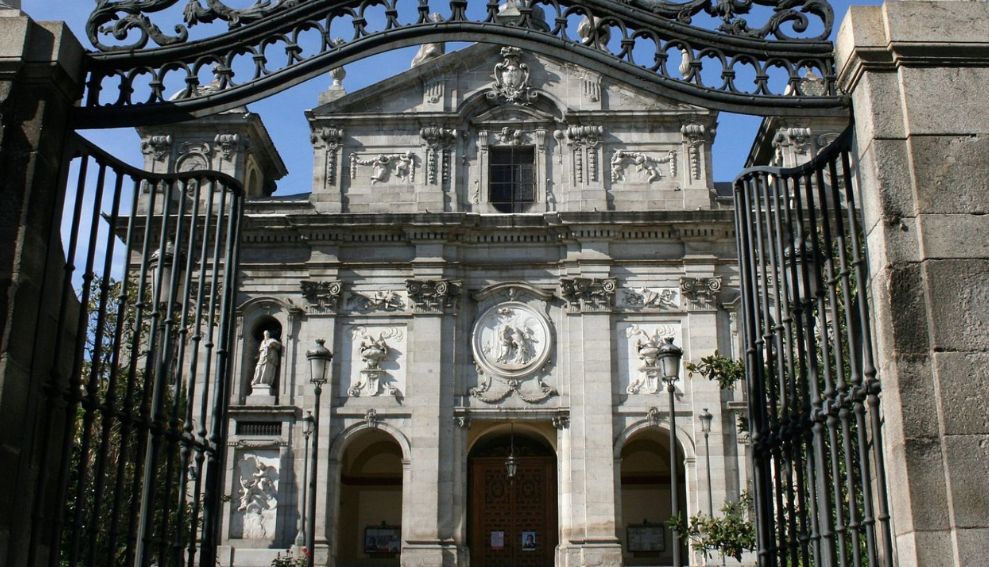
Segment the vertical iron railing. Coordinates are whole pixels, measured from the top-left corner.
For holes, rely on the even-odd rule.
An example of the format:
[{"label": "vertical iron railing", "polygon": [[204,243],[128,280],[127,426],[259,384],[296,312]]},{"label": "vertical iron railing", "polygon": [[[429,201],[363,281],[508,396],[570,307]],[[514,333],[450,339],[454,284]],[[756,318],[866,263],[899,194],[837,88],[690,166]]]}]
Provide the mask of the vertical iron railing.
[{"label": "vertical iron railing", "polygon": [[237,272],[242,190],[235,178],[213,172],[195,172],[170,175],[152,174],[125,164],[75,134],[67,143],[64,199],[50,244],[65,265],[48,270],[45,295],[58,302],[54,369],[44,385],[45,405],[41,446],[60,445],[57,461],[48,463],[58,481],[38,481],[35,510],[52,499],[62,508],[54,519],[38,515],[34,528],[35,565],[45,553],[50,567],[87,566],[214,565],[221,504],[231,324]]},{"label": "vertical iron railing", "polygon": [[863,230],[853,182],[850,152],[852,133],[850,128],[806,165],[789,169],[763,167],[746,169],[735,181],[734,189],[745,342],[745,360],[753,451],[753,474],[759,566],[891,566],[894,562],[885,479],[879,399],[881,389],[873,356]]}]

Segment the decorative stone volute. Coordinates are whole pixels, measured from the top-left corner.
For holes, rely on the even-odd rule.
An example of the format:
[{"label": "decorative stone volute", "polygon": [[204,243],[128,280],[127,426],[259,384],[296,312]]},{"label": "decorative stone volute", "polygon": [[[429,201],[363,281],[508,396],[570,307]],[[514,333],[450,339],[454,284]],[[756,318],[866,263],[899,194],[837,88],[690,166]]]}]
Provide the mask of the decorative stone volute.
[{"label": "decorative stone volute", "polygon": [[433,280],[421,279],[407,279],[406,284],[409,301],[414,310],[420,312],[440,312],[447,308],[456,307],[456,302],[461,292],[462,282],[458,280],[440,279]]},{"label": "decorative stone volute", "polygon": [[172,144],[172,135],[152,135],[141,141],[141,149],[142,153],[152,155],[153,159],[157,161],[161,161],[168,157]]},{"label": "decorative stone volute", "polygon": [[680,282],[680,287],[682,295],[687,299],[688,305],[692,308],[714,308],[722,288],[722,278],[719,276],[697,278],[693,277],[681,277]]},{"label": "decorative stone volute", "polygon": [[560,292],[571,311],[584,311],[607,310],[613,308],[617,285],[617,279],[613,278],[560,278]]},{"label": "decorative stone volute", "polygon": [[697,180],[701,179],[702,173],[702,162],[701,157],[705,146],[713,137],[713,132],[708,132],[706,125],[695,123],[687,123],[680,128],[684,143],[687,147],[688,163],[689,172],[692,180]]},{"label": "decorative stone volute", "polygon": [[338,281],[299,281],[303,296],[306,300],[307,304],[307,311],[310,313],[326,313],[334,311],[339,307],[342,291],[342,283]]}]

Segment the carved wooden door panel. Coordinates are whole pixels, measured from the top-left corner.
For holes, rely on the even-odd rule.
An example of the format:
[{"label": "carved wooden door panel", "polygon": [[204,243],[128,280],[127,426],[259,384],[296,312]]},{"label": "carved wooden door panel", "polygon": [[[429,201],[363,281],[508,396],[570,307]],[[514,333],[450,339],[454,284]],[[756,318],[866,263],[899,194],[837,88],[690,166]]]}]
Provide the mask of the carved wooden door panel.
[{"label": "carved wooden door panel", "polygon": [[504,458],[474,458],[471,464],[470,546],[472,567],[553,567],[557,525],[556,519],[557,493],[554,457],[519,457],[515,479],[507,479]]}]

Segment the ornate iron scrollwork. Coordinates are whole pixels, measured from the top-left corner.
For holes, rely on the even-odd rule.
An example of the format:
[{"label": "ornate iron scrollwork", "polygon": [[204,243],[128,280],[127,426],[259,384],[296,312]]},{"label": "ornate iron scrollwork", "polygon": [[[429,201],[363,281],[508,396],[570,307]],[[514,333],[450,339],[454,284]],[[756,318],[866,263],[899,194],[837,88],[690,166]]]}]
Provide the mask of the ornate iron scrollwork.
[{"label": "ornate iron scrollwork", "polygon": [[[177,120],[206,115],[255,100],[369,54],[408,44],[476,39],[479,34],[522,49],[567,56],[574,63],[639,82],[650,82],[664,88],[672,98],[713,108],[780,115],[826,110],[845,112],[848,100],[835,92],[832,46],[828,40],[833,24],[833,12],[826,0],[691,0],[681,3],[662,0],[512,0],[513,16],[505,16],[496,0],[449,0],[448,14],[437,18],[435,11],[446,0],[420,0],[417,5],[391,0],[258,0],[246,8],[232,8],[219,0],[183,0],[181,13],[157,15],[173,7],[177,13],[179,0],[100,0],[87,23],[87,35],[98,51],[88,57],[87,97],[77,116],[83,126],[113,126],[158,120],[172,112]],[[721,19],[715,30],[704,29],[693,23],[701,13]],[[330,37],[343,25],[354,29],[350,38]],[[484,3],[484,14],[468,13],[468,2]],[[154,20],[179,22],[167,33]],[[199,26],[205,38],[192,40],[190,29]],[[226,29],[208,36],[218,22],[226,22]],[[214,77],[208,86],[201,77],[212,71]],[[175,85],[178,92],[166,93],[165,85]],[[809,77],[818,81],[810,88]],[[302,40],[314,36],[315,43]]]}]

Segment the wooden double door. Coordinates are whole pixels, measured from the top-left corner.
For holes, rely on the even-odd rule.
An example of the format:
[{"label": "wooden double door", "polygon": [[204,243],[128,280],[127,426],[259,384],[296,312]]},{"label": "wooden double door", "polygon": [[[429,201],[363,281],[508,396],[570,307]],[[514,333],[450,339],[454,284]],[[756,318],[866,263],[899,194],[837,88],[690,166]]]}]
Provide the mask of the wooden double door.
[{"label": "wooden double door", "polygon": [[474,457],[470,464],[470,501],[469,518],[471,567],[553,567],[557,539],[557,501],[556,458],[551,456],[519,456],[517,460],[517,472],[514,478],[508,479],[504,457]]}]

